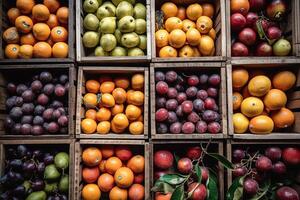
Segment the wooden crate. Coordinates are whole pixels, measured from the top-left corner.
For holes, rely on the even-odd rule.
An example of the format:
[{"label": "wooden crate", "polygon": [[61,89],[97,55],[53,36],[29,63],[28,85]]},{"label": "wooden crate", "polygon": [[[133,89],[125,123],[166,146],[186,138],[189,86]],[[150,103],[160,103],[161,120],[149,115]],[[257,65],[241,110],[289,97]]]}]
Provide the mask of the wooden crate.
[{"label": "wooden crate", "polygon": [[[255,56],[241,57],[232,57],[231,52],[231,45],[233,42],[232,33],[231,35],[230,16],[231,16],[230,9],[230,1],[226,1],[226,25],[227,37],[226,41],[227,51],[227,57],[232,60],[232,63],[241,61],[242,60],[247,60],[251,62],[251,61],[255,59],[255,61],[264,61],[265,63],[272,62],[273,59],[286,59],[295,57],[300,55],[299,52],[299,47],[297,44],[297,39],[299,36],[299,29],[296,27],[299,25],[299,21],[297,20],[299,17],[299,1],[297,0],[289,0],[291,1],[287,2],[288,7],[288,11],[287,20],[288,24],[286,29],[283,34],[285,35],[285,38],[291,42],[292,50],[292,52],[290,56],[278,57],[279,56],[259,57]],[[297,7],[298,4],[298,9]]]},{"label": "wooden crate", "polygon": [[114,146],[121,145],[132,147],[135,150],[143,155],[144,155],[145,161],[144,180],[145,194],[145,198],[143,199],[147,200],[150,199],[149,177],[149,170],[150,172],[149,163],[149,144],[146,142],[142,140],[134,140],[136,141],[130,140],[79,140],[81,141],[75,143],[75,165],[74,170],[75,168],[74,175],[75,173],[74,194],[74,199],[79,200],[81,199],[81,192],[83,187],[82,174],[82,159],[81,155],[82,155],[83,148],[88,147],[97,147],[99,148],[104,145]]},{"label": "wooden crate", "polygon": [[[299,113],[300,105],[300,95],[299,97],[300,91],[299,89],[300,85],[300,71],[298,67],[300,62],[300,59],[295,59],[287,60],[281,59],[283,60],[273,60],[273,62],[268,63],[258,60],[261,62],[253,62],[256,64],[249,64],[245,62],[240,61],[240,65],[227,64],[227,72],[228,102],[228,135],[229,135],[236,139],[255,139],[259,140],[268,139],[284,140],[293,139],[300,139],[300,111]],[[255,69],[264,70],[270,73],[272,73],[286,69],[293,71],[296,75],[297,79],[295,87],[286,93],[288,98],[287,107],[293,111],[295,115],[295,124],[289,129],[285,130],[285,132],[279,131],[271,133],[272,134],[262,135],[252,134],[248,132],[241,134],[234,134],[234,131],[232,119],[233,112],[232,101],[233,88],[232,85],[232,69],[239,66],[243,66],[248,70]]]},{"label": "wooden crate", "polygon": [[[33,65],[27,64],[25,65],[20,65],[0,66],[0,138],[13,139],[20,138],[24,139],[51,138],[73,138],[74,134],[75,102],[75,89],[76,71],[73,64],[55,64],[55,68],[49,64],[45,64]],[[4,121],[6,116],[7,116],[5,103],[8,95],[6,91],[6,84],[11,81],[14,82],[16,78],[20,78],[25,75],[26,77],[34,73],[37,73],[42,71],[45,70],[52,72],[56,72],[59,71],[64,72],[69,75],[69,83],[70,85],[68,95],[68,111],[69,115],[68,130],[68,135],[43,135],[39,136],[27,135],[26,136],[22,135],[6,135],[4,127]]]},{"label": "wooden crate", "polygon": [[[232,158],[233,147],[240,146],[240,147],[243,146],[246,150],[245,146],[247,146],[247,148],[252,147],[250,146],[257,148],[262,147],[266,148],[272,145],[276,145],[277,146],[282,147],[290,145],[293,146],[298,146],[299,148],[300,142],[298,141],[293,140],[279,141],[272,141],[260,140],[262,141],[253,140],[243,141],[231,139],[227,141],[226,148],[227,152],[226,150],[227,159],[231,162]],[[232,171],[231,170],[227,170],[227,178],[226,176],[227,181],[226,186],[225,185],[226,190],[231,186],[233,179]]]},{"label": "wooden crate", "polygon": [[61,148],[65,151],[69,152],[69,159],[70,157],[69,164],[69,168],[68,172],[69,178],[69,195],[68,199],[74,199],[74,194],[73,190],[74,186],[74,145],[75,142],[74,139],[64,139],[58,140],[54,139],[44,140],[27,140],[20,139],[16,140],[0,140],[0,160],[2,161],[0,165],[0,176],[2,176],[4,172],[5,168],[5,151],[7,146],[19,145],[21,144],[28,145],[34,147],[39,147],[46,150],[52,149],[53,150],[57,150],[57,148]]},{"label": "wooden crate", "polygon": [[[6,64],[15,63],[70,63],[74,61],[75,57],[75,29],[74,31],[75,21],[74,14],[75,4],[74,0],[60,0],[61,5],[65,6],[69,8],[68,34],[68,42],[69,50],[68,57],[66,58],[43,58],[21,59],[9,59],[5,57],[4,52],[4,51],[6,44],[2,37],[2,33],[8,28],[13,25],[10,24],[10,23],[6,14],[9,9],[13,7],[15,7],[16,0],[1,0],[0,3],[0,10],[1,8],[0,17],[0,36],[1,34],[0,43],[0,63],[8,63]],[[36,4],[40,3],[44,3],[43,2],[42,0],[35,0]]]},{"label": "wooden crate", "polygon": [[[226,35],[225,12],[225,4],[226,0],[214,0],[209,2],[212,2],[215,6],[215,15],[213,20],[214,24],[214,28],[216,31],[215,49],[216,48],[215,56],[192,57],[186,58],[181,57],[173,58],[159,58],[158,55],[158,51],[156,47],[155,40],[156,25],[155,18],[155,12],[160,9],[161,5],[166,2],[168,2],[168,0],[152,0],[151,3],[151,35],[152,47],[151,45],[152,51],[152,62],[184,62],[207,61],[224,61],[226,58]],[[205,0],[199,0],[200,4],[201,3],[205,2]]]},{"label": "wooden crate", "polygon": [[[226,85],[226,72],[224,63],[205,63],[159,63],[151,64],[150,71],[150,81],[151,101],[150,99],[151,107],[151,138],[154,139],[202,139],[215,138],[213,139],[221,138],[225,138],[227,135],[227,115],[226,96],[227,92]],[[155,112],[156,112],[155,103],[156,96],[155,91],[155,71],[158,70],[168,70],[183,71],[194,70],[198,72],[208,72],[210,73],[214,71],[220,74],[221,78],[221,83],[219,93],[219,99],[218,106],[219,106],[222,118],[222,133],[216,134],[209,134],[211,133],[203,134],[174,134],[170,133],[164,134],[160,134],[156,133],[156,129]]]},{"label": "wooden crate", "polygon": [[[155,140],[157,141],[151,140],[150,143],[150,187],[151,189],[154,185],[155,181],[154,180],[154,155],[156,150],[164,149],[169,150],[173,153],[177,150],[183,153],[184,156],[184,151],[187,147],[192,146],[200,145],[201,143],[204,145],[208,143],[210,141],[206,140],[196,140],[190,141],[160,140]],[[219,198],[220,199],[224,199],[224,168],[219,162],[218,167],[219,171],[217,172],[218,176]],[[224,148],[223,141],[215,140],[211,141],[210,142],[210,146],[208,149],[209,152],[214,152],[219,154],[225,156],[224,152]],[[155,194],[151,191],[151,199],[154,199]]]},{"label": "wooden crate", "polygon": [[[148,138],[148,101],[149,91],[148,87],[149,79],[148,68],[144,67],[97,67],[79,67],[78,76],[77,94],[76,115],[76,138],[91,139],[101,138],[112,139],[144,139]],[[90,78],[99,76],[103,74],[111,75],[112,77],[116,76],[120,74],[129,75],[136,73],[136,72],[143,73],[145,78],[144,89],[144,111],[143,115],[144,119],[144,133],[140,135],[133,135],[128,132],[120,134],[116,134],[112,132],[105,134],[86,134],[82,133],[80,123],[84,116],[85,110],[82,104],[82,96],[86,93],[85,88],[85,82]]]},{"label": "wooden crate", "polygon": [[144,56],[128,57],[130,56],[120,56],[116,57],[108,56],[102,56],[100,57],[94,56],[94,49],[96,48],[86,48],[83,46],[82,39],[84,33],[83,20],[85,15],[83,10],[82,5],[84,1],[82,0],[76,0],[76,45],[76,60],[81,63],[139,63],[143,62],[145,63],[150,61],[151,57],[151,42],[150,33],[151,35],[150,28],[150,0],[138,0],[137,2],[143,3],[146,7],[147,11],[146,21],[147,25],[147,46],[146,55]]}]

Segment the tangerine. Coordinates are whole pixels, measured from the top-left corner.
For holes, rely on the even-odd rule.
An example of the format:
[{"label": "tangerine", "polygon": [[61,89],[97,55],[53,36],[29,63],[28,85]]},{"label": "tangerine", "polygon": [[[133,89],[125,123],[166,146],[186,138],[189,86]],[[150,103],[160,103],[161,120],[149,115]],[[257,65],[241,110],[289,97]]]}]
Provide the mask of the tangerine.
[{"label": "tangerine", "polygon": [[193,28],[197,27],[196,26],[195,22],[192,21],[188,19],[184,19],[183,22],[183,28],[182,26],[183,31],[187,32],[189,29]]},{"label": "tangerine", "polygon": [[82,190],[82,196],[83,200],[99,200],[101,197],[101,192],[99,188],[96,184],[88,184],[84,186]]},{"label": "tangerine", "polygon": [[5,48],[5,56],[10,59],[14,59],[18,58],[19,50],[20,50],[20,46],[16,44],[8,44]]},{"label": "tangerine", "polygon": [[168,41],[169,35],[168,31],[164,30],[165,29],[161,29],[157,31],[156,30],[155,37],[155,42],[157,47],[159,48],[164,47],[168,45]]},{"label": "tangerine", "polygon": [[63,24],[67,24],[68,23],[69,11],[67,7],[61,7],[57,10],[56,15],[57,17],[59,22]]},{"label": "tangerine", "polygon": [[177,50],[174,48],[170,46],[166,46],[162,48],[159,50],[159,57],[163,58],[172,57],[177,57]]},{"label": "tangerine", "polygon": [[129,188],[133,183],[134,179],[134,175],[131,169],[127,167],[121,167],[115,172],[114,177],[116,185],[121,188]]},{"label": "tangerine", "polygon": [[97,133],[102,134],[108,134],[110,130],[110,127],[111,125],[109,121],[100,121],[102,122],[98,123],[97,128]]},{"label": "tangerine", "polygon": [[204,35],[200,38],[200,42],[198,46],[199,50],[201,54],[202,55],[206,56],[210,56],[214,53],[215,45],[214,47],[214,42],[212,38],[206,35]]},{"label": "tangerine", "polygon": [[88,109],[85,113],[85,118],[92,119],[92,120],[96,120],[96,114],[97,112],[93,109]]},{"label": "tangerine", "polygon": [[50,14],[48,19],[46,23],[49,27],[50,29],[54,29],[53,28],[58,26],[59,24],[57,17],[55,14]]},{"label": "tangerine", "polygon": [[140,116],[142,113],[141,109],[138,107],[134,105],[131,105],[131,104],[127,106],[125,112],[127,118],[131,121],[137,120]]},{"label": "tangerine", "polygon": [[127,95],[126,91],[122,88],[116,88],[112,91],[112,95],[114,98],[116,103],[119,104],[123,104],[126,100]]},{"label": "tangerine", "polygon": [[201,35],[199,31],[198,30],[194,28],[190,28],[186,33],[186,37],[187,41],[190,45],[195,46],[199,44],[200,42]]},{"label": "tangerine", "polygon": [[250,4],[248,0],[231,0],[230,2],[231,14],[236,13],[242,13],[240,14],[245,15],[249,12],[250,6]]},{"label": "tangerine", "polygon": [[34,0],[16,0],[16,6],[20,11],[23,14],[30,14],[32,10],[32,9],[35,4]]},{"label": "tangerine", "polygon": [[178,12],[178,8],[177,7],[174,3],[170,2],[168,2],[164,3],[161,7],[161,11],[163,12],[165,20],[166,19],[167,19],[171,17],[175,17],[176,16]]},{"label": "tangerine", "polygon": [[106,160],[104,160],[102,159],[99,165],[100,172],[102,173],[106,173],[105,168]]},{"label": "tangerine", "polygon": [[145,158],[141,155],[136,155],[134,156],[128,161],[127,166],[129,168],[136,174],[144,172],[145,166]]},{"label": "tangerine", "polygon": [[100,174],[99,168],[97,167],[84,167],[82,170],[82,177],[83,181],[85,181],[87,183],[92,183],[96,182]]},{"label": "tangerine", "polygon": [[33,46],[31,45],[21,45],[19,51],[18,55],[20,59],[21,58],[26,59],[32,58],[33,54]]},{"label": "tangerine", "polygon": [[133,90],[127,92],[127,103],[132,104],[138,106],[140,106],[144,104],[144,93],[140,91],[131,91]]},{"label": "tangerine", "polygon": [[117,114],[125,112],[124,111],[124,105],[122,104],[114,104],[116,105],[111,108],[111,112],[112,116],[115,116]]},{"label": "tangerine", "polygon": [[114,186],[114,177],[111,175],[107,173],[105,173],[101,175],[98,179],[98,186],[102,192],[109,192]]},{"label": "tangerine", "polygon": [[89,147],[85,149],[82,154],[82,160],[85,165],[91,167],[98,166],[100,163],[102,159],[102,154],[100,150],[98,148],[94,147]]},{"label": "tangerine", "polygon": [[33,46],[36,42],[36,41],[32,33],[29,33],[22,35],[20,39],[20,44],[23,45],[28,44],[26,45],[31,45]]},{"label": "tangerine", "polygon": [[100,86],[99,82],[95,80],[88,80],[85,84],[85,86],[88,92],[97,94],[99,92]]},{"label": "tangerine", "polygon": [[186,14],[188,18],[189,19],[195,21],[200,17],[202,16],[203,10],[201,5],[197,3],[196,3],[189,5],[186,10]]},{"label": "tangerine", "polygon": [[32,16],[35,20],[39,22],[43,21],[47,21],[49,19],[50,13],[49,9],[44,5],[42,4],[36,4],[32,9]]},{"label": "tangerine", "polygon": [[54,42],[64,42],[66,41],[68,37],[68,33],[67,29],[61,26],[58,26],[54,27],[51,31],[51,38],[53,41]]},{"label": "tangerine", "polygon": [[129,123],[128,119],[125,114],[120,113],[120,114],[115,115],[113,118],[112,122],[118,130],[119,129],[124,129],[128,127]]},{"label": "tangerine", "polygon": [[100,92],[103,93],[113,93],[111,92],[115,89],[115,85],[114,82],[110,81],[106,81],[102,83],[101,82],[100,88]]},{"label": "tangerine", "polygon": [[37,42],[33,47],[33,53],[34,57],[39,58],[50,58],[52,54],[52,49],[50,45],[46,42]]},{"label": "tangerine", "polygon": [[186,39],[186,34],[180,29],[176,29],[172,31],[171,32],[169,35],[169,43],[172,47],[176,48],[180,48],[185,45]]},{"label": "tangerine", "polygon": [[54,58],[66,58],[68,55],[68,45],[64,42],[58,42],[54,44],[52,48],[52,54]]},{"label": "tangerine", "polygon": [[97,106],[99,102],[98,99],[97,95],[93,93],[86,93],[83,98],[83,103],[86,107],[91,108],[89,107],[93,108]]},{"label": "tangerine", "polygon": [[129,128],[129,132],[134,135],[139,135],[143,133],[144,131],[144,127],[143,122],[139,121],[135,121],[135,122],[130,123]]},{"label": "tangerine", "polygon": [[18,17],[15,20],[15,25],[18,31],[22,32],[23,33],[28,33],[32,30],[33,26],[33,22],[28,16],[24,16],[22,15]]},{"label": "tangerine", "polygon": [[194,55],[194,51],[190,45],[184,45],[179,51],[179,57],[193,57]]},{"label": "tangerine", "polygon": [[142,74],[134,74],[131,79],[131,85],[133,89],[138,90],[142,89],[144,86],[144,75]]},{"label": "tangerine", "polygon": [[21,14],[20,10],[17,8],[10,8],[7,13],[7,16],[10,22],[10,23],[14,25],[15,23],[16,18],[20,16]]},{"label": "tangerine", "polygon": [[165,27],[168,32],[170,32],[176,29],[182,29],[183,25],[182,21],[179,18],[175,17],[172,17],[168,18],[165,22]]},{"label": "tangerine", "polygon": [[96,116],[97,121],[101,122],[102,121],[109,121],[111,117],[111,113],[109,109],[104,107],[101,108],[97,111]]},{"label": "tangerine", "polygon": [[105,107],[113,107],[115,105],[115,101],[113,96],[112,95],[108,93],[105,93],[101,95],[101,104]]},{"label": "tangerine", "polygon": [[33,27],[33,34],[36,39],[42,41],[44,41],[48,39],[50,35],[50,29],[48,25],[44,23],[36,23]]},{"label": "tangerine", "polygon": [[86,118],[87,119],[83,119],[81,122],[81,128],[83,132],[83,133],[87,134],[91,134],[95,132],[97,128],[97,122],[96,124],[95,120]]},{"label": "tangerine", "polygon": [[110,158],[106,160],[105,167],[105,171],[110,174],[113,175],[114,175],[117,170],[122,167],[122,161],[117,157],[110,157]]},{"label": "tangerine", "polygon": [[116,186],[114,187],[113,187],[109,193],[109,199],[112,200],[127,200],[128,193],[129,192],[125,189],[120,188]]}]

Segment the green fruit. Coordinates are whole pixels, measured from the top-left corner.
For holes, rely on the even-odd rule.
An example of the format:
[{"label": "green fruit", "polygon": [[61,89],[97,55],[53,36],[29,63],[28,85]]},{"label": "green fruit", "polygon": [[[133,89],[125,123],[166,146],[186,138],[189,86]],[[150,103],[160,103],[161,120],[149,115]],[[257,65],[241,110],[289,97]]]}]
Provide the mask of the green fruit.
[{"label": "green fruit", "polygon": [[97,17],[93,14],[90,14],[86,15],[83,21],[84,28],[87,30],[91,30],[96,31],[98,29],[99,25],[99,21]]},{"label": "green fruit", "polygon": [[139,45],[140,38],[139,37],[136,33],[132,32],[133,33],[127,33],[122,35],[121,42],[122,46],[129,48],[135,47]]},{"label": "green fruit", "polygon": [[64,175],[60,180],[58,187],[59,191],[63,193],[67,193],[69,189],[69,177],[68,175]]},{"label": "green fruit", "polygon": [[102,4],[102,0],[97,0],[99,4],[100,7]]},{"label": "green fruit", "polygon": [[45,192],[43,191],[36,191],[38,192],[33,192],[28,196],[27,196],[26,200],[46,200],[47,196]]},{"label": "green fruit", "polygon": [[115,32],[116,26],[116,17],[106,17],[102,19],[100,23],[100,29],[101,33],[109,33],[113,34]]},{"label": "green fruit", "polygon": [[135,48],[128,49],[128,56],[144,56],[144,52],[139,48],[135,47]]},{"label": "green fruit", "polygon": [[135,19],[131,16],[126,16],[122,18],[118,21],[118,28],[122,33],[126,33],[133,32],[136,28],[136,24]]},{"label": "green fruit", "polygon": [[83,10],[87,13],[92,13],[96,12],[100,4],[99,3],[97,0],[85,0],[83,4]]},{"label": "green fruit", "polygon": [[48,194],[53,193],[58,190],[58,186],[57,182],[50,183],[46,182],[45,181],[45,186],[44,191]]},{"label": "green fruit", "polygon": [[140,42],[138,48],[143,49],[141,50],[146,50],[147,46],[147,36],[145,35],[139,35]]},{"label": "green fruit", "polygon": [[116,6],[120,5],[118,4],[121,3],[122,1],[126,1],[133,5],[135,4],[135,0],[112,0],[113,4]]},{"label": "green fruit", "polygon": [[135,32],[138,34],[144,34],[146,31],[146,26],[147,28],[146,21],[143,19],[136,19],[136,25]]},{"label": "green fruit", "polygon": [[122,32],[118,29],[117,28],[114,34],[115,38],[116,36],[117,42],[119,45],[121,42],[122,33],[120,33]]},{"label": "green fruit", "polygon": [[146,7],[141,3],[137,3],[134,7],[134,18],[137,19],[146,19]]},{"label": "green fruit", "polygon": [[105,34],[101,37],[100,42],[100,44],[102,48],[106,51],[110,51],[114,49],[116,47],[117,43],[117,41],[114,35],[112,34]]},{"label": "green fruit", "polygon": [[273,54],[276,56],[285,56],[289,55],[289,54],[291,50],[291,45],[289,41],[285,39],[279,39],[273,46]]},{"label": "green fruit", "polygon": [[117,47],[114,48],[110,53],[111,56],[127,56],[127,50],[125,48],[117,46]]},{"label": "green fruit", "polygon": [[30,182],[26,180],[27,181],[24,181],[22,185],[24,186],[26,192],[27,191],[31,188],[31,183]]},{"label": "green fruit", "polygon": [[109,53],[105,51],[104,50],[101,46],[98,46],[95,50],[95,56],[109,56]]},{"label": "green fruit", "polygon": [[96,15],[97,16],[99,20],[101,20],[106,17],[114,17],[116,12],[116,8],[112,3],[108,2],[104,2],[103,5],[98,8]]},{"label": "green fruit", "polygon": [[133,6],[129,3],[127,1],[123,1],[117,6],[116,11],[116,15],[118,19],[120,19],[126,16],[133,16]]},{"label": "green fruit", "polygon": [[67,169],[69,165],[69,156],[68,154],[64,152],[61,152],[57,154],[56,155],[54,159],[54,161],[56,168],[61,169]]},{"label": "green fruit", "polygon": [[90,48],[97,46],[99,42],[99,33],[93,31],[89,31],[85,33],[84,34],[82,39],[83,43],[83,44],[85,47]]},{"label": "green fruit", "polygon": [[52,164],[47,166],[46,167],[44,173],[44,179],[49,180],[57,180],[60,176],[61,175],[59,171],[57,169],[54,164]]}]

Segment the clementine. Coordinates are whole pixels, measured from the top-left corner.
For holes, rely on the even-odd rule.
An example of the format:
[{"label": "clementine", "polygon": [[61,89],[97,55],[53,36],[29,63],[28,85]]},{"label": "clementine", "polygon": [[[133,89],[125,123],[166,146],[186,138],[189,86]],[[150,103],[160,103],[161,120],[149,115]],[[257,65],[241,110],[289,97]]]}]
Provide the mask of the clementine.
[{"label": "clementine", "polygon": [[82,154],[82,160],[85,165],[91,167],[98,166],[100,163],[102,159],[102,154],[100,150],[98,148],[94,147],[89,147],[85,149],[84,150]]}]

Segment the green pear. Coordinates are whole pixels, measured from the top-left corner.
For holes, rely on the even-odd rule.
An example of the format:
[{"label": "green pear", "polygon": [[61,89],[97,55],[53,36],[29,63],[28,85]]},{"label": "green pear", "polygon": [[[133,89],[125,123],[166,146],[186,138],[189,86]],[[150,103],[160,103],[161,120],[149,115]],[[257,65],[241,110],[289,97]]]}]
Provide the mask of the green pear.
[{"label": "green pear", "polygon": [[97,0],[85,0],[83,4],[83,10],[87,13],[92,13],[96,12],[100,4],[99,3]]},{"label": "green pear", "polygon": [[86,15],[83,21],[84,28],[87,30],[91,30],[96,31],[98,29],[99,25],[99,20],[94,14],[88,13],[90,14]]},{"label": "green pear", "polygon": [[138,35],[134,32],[130,33],[127,33],[122,35],[121,42],[122,46],[129,48],[135,47],[139,45],[140,39]]},{"label": "green pear", "polygon": [[116,38],[119,45],[121,42],[122,33],[120,33],[122,32],[118,29],[117,28],[114,34],[114,35]]},{"label": "green pear", "polygon": [[116,8],[112,3],[108,2],[104,2],[98,9],[96,14],[99,20],[101,21],[103,18],[108,17],[114,17],[116,13]]},{"label": "green pear", "polygon": [[27,196],[26,200],[46,200],[47,196],[47,194],[43,191],[35,191],[37,192],[33,192]]},{"label": "green pear", "polygon": [[136,24],[135,19],[131,16],[125,16],[119,20],[118,23],[118,28],[122,33],[126,33],[133,32],[136,28]]},{"label": "green pear", "polygon": [[101,46],[98,46],[95,50],[95,56],[109,56],[109,53],[105,51],[104,50]]},{"label": "green pear", "polygon": [[137,3],[134,7],[134,18],[137,19],[145,19],[146,21],[146,12],[147,14],[146,7],[141,3]]},{"label": "green pear", "polygon": [[136,19],[135,24],[136,22],[135,27],[135,32],[138,34],[144,34],[146,31],[146,26],[147,28],[146,21],[143,19]]},{"label": "green pear", "polygon": [[67,175],[63,175],[65,176],[62,176],[59,182],[58,187],[59,191],[63,193],[67,193],[69,189],[69,176]]},{"label": "green pear", "polygon": [[105,34],[101,37],[100,42],[100,44],[102,48],[106,51],[110,51],[114,49],[116,47],[117,43],[117,41],[114,35],[112,34]]},{"label": "green pear", "polygon": [[128,56],[144,56],[145,55],[143,51],[139,48],[135,47],[136,48],[132,48],[128,49]]},{"label": "green pear", "polygon": [[133,5],[135,4],[135,0],[112,0],[113,4],[116,6],[120,5],[118,4],[121,3],[122,1],[126,1]]},{"label": "green pear", "polygon": [[99,4],[100,7],[102,4],[102,0],[97,0]]},{"label": "green pear", "polygon": [[111,56],[127,56],[127,50],[125,48],[118,46],[114,48],[110,53]]},{"label": "green pear", "polygon": [[68,168],[69,164],[69,155],[65,152],[59,152],[59,153],[55,155],[54,161],[56,168],[63,170]]},{"label": "green pear", "polygon": [[89,31],[85,33],[84,33],[82,41],[83,41],[83,45],[88,48],[92,48],[98,45],[100,36],[99,33],[93,31]]},{"label": "green pear", "polygon": [[129,3],[127,1],[123,1],[117,6],[116,11],[116,15],[118,19],[120,19],[124,17],[125,16],[133,16],[133,6]]},{"label": "green pear", "polygon": [[115,32],[116,26],[116,17],[106,17],[102,19],[100,23],[100,29],[101,33],[105,33],[105,34],[109,33],[113,34]]},{"label": "green pear", "polygon": [[60,177],[60,173],[57,169],[54,164],[49,164],[51,165],[46,166],[44,173],[44,179],[49,180],[55,180],[59,178]]},{"label": "green pear", "polygon": [[139,35],[140,42],[138,48],[143,49],[141,50],[146,50],[147,46],[147,36],[145,35]]}]

